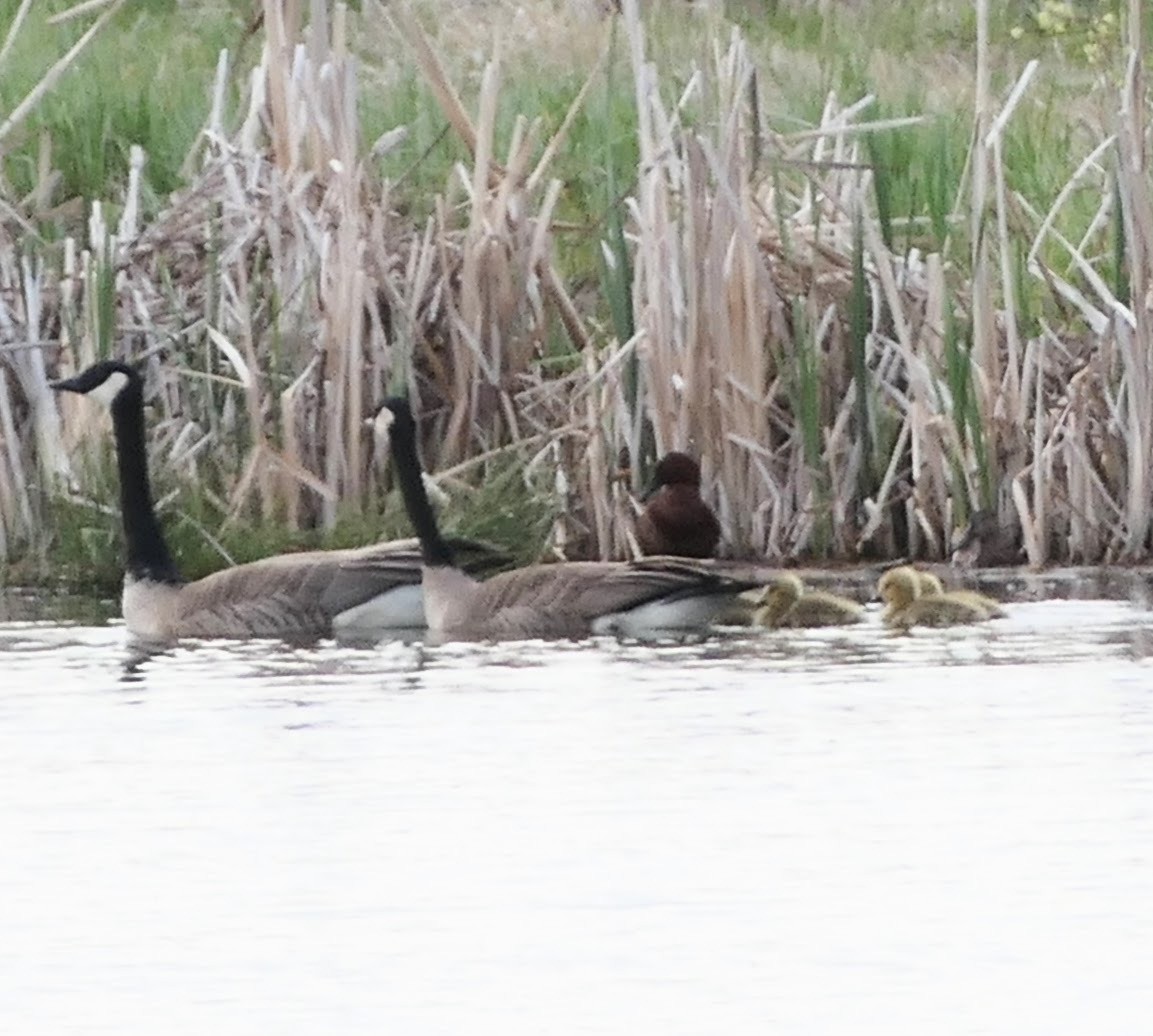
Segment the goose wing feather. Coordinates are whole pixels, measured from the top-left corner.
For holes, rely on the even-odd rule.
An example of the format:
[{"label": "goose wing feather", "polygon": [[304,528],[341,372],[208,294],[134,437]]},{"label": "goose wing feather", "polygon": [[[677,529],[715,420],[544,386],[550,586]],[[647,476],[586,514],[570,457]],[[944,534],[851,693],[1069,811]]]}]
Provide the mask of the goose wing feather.
[{"label": "goose wing feather", "polygon": [[[336,616],[394,588],[421,583],[421,553],[416,539],[390,541],[354,549],[312,551],[276,556],[222,570],[181,588],[172,620],[180,635],[196,637],[235,637],[328,636]],[[458,545],[470,569],[485,570],[507,563],[507,557],[479,541],[461,540]]]},{"label": "goose wing feather", "polygon": [[324,636],[330,634],[334,617],[397,586],[418,584],[420,580],[420,554],[412,544],[389,544],[355,549],[305,552],[273,557],[216,572],[181,589],[172,621],[180,635],[208,637],[229,636]]},{"label": "goose wing feather", "polygon": [[669,601],[688,596],[738,593],[756,584],[749,580],[739,580],[701,565],[670,558],[648,558],[633,562],[575,562],[535,565],[498,575],[478,585],[468,611],[477,621],[468,623],[485,632],[528,636],[577,635],[587,633],[595,619],[635,608],[657,599]]}]

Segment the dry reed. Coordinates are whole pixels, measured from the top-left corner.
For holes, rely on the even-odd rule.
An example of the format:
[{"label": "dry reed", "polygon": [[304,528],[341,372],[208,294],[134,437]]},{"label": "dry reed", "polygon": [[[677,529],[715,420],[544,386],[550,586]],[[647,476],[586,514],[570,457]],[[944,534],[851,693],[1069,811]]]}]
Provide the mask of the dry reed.
[{"label": "dry reed", "polygon": [[[738,32],[719,37],[675,100],[649,55],[637,0],[622,2],[636,108],[640,160],[624,223],[634,336],[608,338],[575,301],[554,260],[553,217],[564,186],[549,171],[586,88],[551,141],[531,113],[519,113],[503,147],[496,132],[502,96],[500,51],[486,65],[472,112],[409,11],[370,5],[363,18],[406,43],[468,155],[421,227],[405,222],[371,162],[402,130],[367,145],[358,136],[358,76],[344,6],[264,0],[263,51],[236,125],[229,127],[224,104],[229,56],[222,56],[210,118],[188,166],[189,184],[154,221],[141,223],[138,164],[116,229],[94,203],[86,239],[66,241],[57,269],[18,248],[21,202],[6,197],[0,228],[0,558],[37,537],[36,490],[73,479],[69,456],[92,441],[87,410],[53,400],[46,378],[109,354],[144,357],[155,404],[153,461],[201,482],[223,526],[243,515],[295,526],[333,526],[342,507],[365,505],[379,477],[363,421],[385,390],[405,386],[419,402],[433,468],[457,477],[511,451],[557,507],[550,550],[563,556],[628,554],[634,491],[655,453],[676,447],[697,451],[732,554],[773,556],[947,555],[953,526],[983,503],[1020,528],[1030,562],[1134,560],[1148,556],[1152,528],[1153,372],[1149,316],[1153,232],[1140,3],[1130,0],[1130,62],[1113,137],[1096,147],[1046,213],[1008,188],[1002,140],[1034,71],[1028,67],[1000,105],[989,89],[985,3],[979,3],[978,85],[967,191],[955,214],[969,227],[969,280],[950,254],[895,253],[885,240],[865,136],[893,124],[865,120],[870,101],[828,98],[818,126],[789,136],[770,129],[753,59]],[[1021,327],[1011,235],[1032,234],[1025,268],[1084,323],[1028,337]],[[1055,229],[1074,182],[1099,184],[1103,200],[1094,231],[1071,243]],[[1127,293],[1118,293],[1096,272],[1115,205]],[[550,328],[560,329],[578,360],[562,377],[539,364]],[[55,66],[9,122],[26,113],[60,72]],[[1041,260],[1055,242],[1069,257],[1060,270]]]}]

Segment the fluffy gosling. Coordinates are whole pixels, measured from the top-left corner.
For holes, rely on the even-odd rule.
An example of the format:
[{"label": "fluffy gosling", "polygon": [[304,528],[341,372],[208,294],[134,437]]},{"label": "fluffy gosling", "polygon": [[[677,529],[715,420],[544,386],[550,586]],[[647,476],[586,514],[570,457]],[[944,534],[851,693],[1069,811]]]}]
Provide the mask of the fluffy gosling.
[{"label": "fluffy gosling", "polygon": [[968,603],[945,596],[922,596],[919,574],[911,566],[900,566],[885,573],[878,582],[879,595],[886,605],[882,621],[891,628],[907,630],[915,625],[938,626],[964,625],[986,620],[990,617],[985,610]]},{"label": "fluffy gosling", "polygon": [[784,574],[762,592],[760,604],[753,616],[753,623],[770,629],[785,628],[811,628],[859,623],[863,617],[863,607],[854,601],[825,592],[806,590],[801,580],[793,574]]}]

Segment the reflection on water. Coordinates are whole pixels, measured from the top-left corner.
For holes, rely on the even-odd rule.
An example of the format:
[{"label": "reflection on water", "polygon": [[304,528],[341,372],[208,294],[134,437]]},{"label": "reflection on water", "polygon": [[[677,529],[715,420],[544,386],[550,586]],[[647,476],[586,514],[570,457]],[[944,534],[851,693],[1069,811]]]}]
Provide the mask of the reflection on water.
[{"label": "reflection on water", "polygon": [[1126,592],[1110,600],[1034,600],[1025,592],[1002,623],[892,637],[876,623],[831,631],[726,632],[691,642],[467,645],[182,644],[151,655],[132,654],[120,625],[62,625],[27,610],[0,625],[0,918],[0,994],[6,1031],[17,1033],[516,1033],[1129,1034],[1145,1030],[1153,1004],[1153,672],[1149,659],[1153,614]]}]

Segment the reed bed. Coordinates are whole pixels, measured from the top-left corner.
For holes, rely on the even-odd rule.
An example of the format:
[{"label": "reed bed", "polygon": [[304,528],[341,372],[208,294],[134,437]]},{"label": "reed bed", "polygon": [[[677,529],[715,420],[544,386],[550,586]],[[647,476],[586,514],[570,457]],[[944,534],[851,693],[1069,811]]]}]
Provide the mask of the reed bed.
[{"label": "reed bed", "polygon": [[[377,170],[406,127],[362,141],[359,116],[363,75],[342,4],[263,1],[259,53],[238,106],[230,103],[231,54],[222,52],[209,117],[186,167],[189,184],[153,217],[141,202],[142,151],[114,215],[94,198],[84,232],[50,247],[33,247],[36,197],[0,196],[0,559],[49,550],[61,496],[106,513],[108,494],[93,494],[91,473],[108,445],[84,401],[54,399],[47,381],[111,354],[144,361],[152,390],[152,460],[162,486],[193,485],[205,503],[195,533],[215,546],[239,525],[333,531],[345,514],[379,515],[386,473],[364,422],[386,391],[408,390],[423,419],[426,461],[439,483],[461,492],[498,474],[513,505],[503,526],[527,555],[627,557],[636,495],[656,455],[674,447],[697,452],[732,555],[776,558],[947,557],[954,528],[983,506],[1019,530],[1030,563],[1144,561],[1150,553],[1153,362],[1149,308],[1153,234],[1141,4],[1129,2],[1127,63],[1112,132],[1084,155],[1066,189],[1046,202],[1021,196],[1006,174],[1004,139],[1037,71],[1029,64],[1005,96],[994,95],[980,39],[967,177],[945,208],[924,216],[945,234],[896,233],[876,141],[910,121],[869,118],[872,98],[827,97],[817,124],[788,134],[775,128],[758,63],[739,31],[710,16],[707,54],[679,81],[653,62],[637,0],[622,0],[620,20],[635,101],[638,162],[634,183],[607,189],[600,305],[566,280],[559,254],[564,184],[553,167],[608,60],[613,36],[552,134],[534,112],[516,112],[505,135],[500,48],[486,62],[475,97],[465,97],[409,9],[369,1],[360,17],[394,46],[408,49],[466,155],[418,222]],[[1063,236],[1062,208],[1088,190],[1100,197],[1096,217],[1077,241]],[[549,517],[547,537],[524,541],[527,503]]]}]

